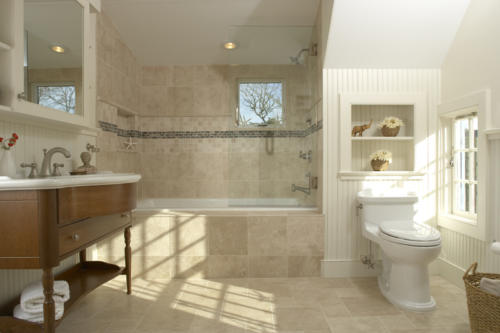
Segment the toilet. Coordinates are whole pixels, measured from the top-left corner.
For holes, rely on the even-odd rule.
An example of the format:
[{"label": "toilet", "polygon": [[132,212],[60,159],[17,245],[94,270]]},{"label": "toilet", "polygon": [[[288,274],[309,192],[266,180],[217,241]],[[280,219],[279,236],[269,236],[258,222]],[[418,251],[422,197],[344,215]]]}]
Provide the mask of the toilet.
[{"label": "toilet", "polygon": [[393,304],[402,308],[415,311],[430,311],[436,307],[436,302],[430,294],[428,265],[437,258],[441,250],[441,243],[440,232],[435,228],[415,221],[416,209],[418,197],[415,193],[411,192],[393,189],[381,193],[367,188],[356,195],[361,208],[362,232],[363,236],[379,245],[382,251],[382,271],[378,278],[378,285],[383,295]]}]

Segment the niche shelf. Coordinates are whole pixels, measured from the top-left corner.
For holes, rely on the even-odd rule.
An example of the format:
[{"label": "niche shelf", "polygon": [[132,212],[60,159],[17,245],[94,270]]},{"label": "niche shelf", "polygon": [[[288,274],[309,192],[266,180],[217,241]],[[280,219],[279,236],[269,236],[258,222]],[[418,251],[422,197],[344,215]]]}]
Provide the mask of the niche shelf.
[{"label": "niche shelf", "polygon": [[[341,94],[340,98],[341,128],[341,141],[340,145],[341,155],[339,179],[399,179],[418,180],[423,177],[422,170],[426,170],[426,160],[417,157],[418,153],[417,143],[425,140],[425,133],[419,125],[426,123],[425,96],[418,94]],[[370,155],[378,150],[389,150],[393,156],[393,160],[387,171],[380,172],[372,170]],[[379,122],[390,116],[402,119],[405,125],[401,127],[397,137],[384,137],[378,127]],[[371,127],[364,131],[362,136],[352,136],[351,131],[354,126],[369,124],[371,121]]]},{"label": "niche shelf", "polygon": [[11,46],[7,44],[0,41],[0,51],[9,51],[11,50]]},{"label": "niche shelf", "polygon": [[390,137],[376,136],[367,136],[365,137],[352,137],[351,140],[354,141],[413,141],[415,137],[411,136]]}]

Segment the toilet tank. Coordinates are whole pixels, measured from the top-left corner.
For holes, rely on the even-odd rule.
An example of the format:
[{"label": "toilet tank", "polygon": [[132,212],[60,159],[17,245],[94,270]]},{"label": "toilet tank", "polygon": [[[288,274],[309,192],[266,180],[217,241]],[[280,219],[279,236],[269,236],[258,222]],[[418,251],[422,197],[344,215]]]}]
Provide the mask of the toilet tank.
[{"label": "toilet tank", "polygon": [[418,202],[418,197],[416,193],[399,189],[392,189],[378,192],[378,191],[371,189],[366,189],[357,193],[357,198],[359,203],[362,204],[362,215],[363,222],[368,222],[379,225],[385,221],[390,221],[413,220],[416,214],[416,206]]}]

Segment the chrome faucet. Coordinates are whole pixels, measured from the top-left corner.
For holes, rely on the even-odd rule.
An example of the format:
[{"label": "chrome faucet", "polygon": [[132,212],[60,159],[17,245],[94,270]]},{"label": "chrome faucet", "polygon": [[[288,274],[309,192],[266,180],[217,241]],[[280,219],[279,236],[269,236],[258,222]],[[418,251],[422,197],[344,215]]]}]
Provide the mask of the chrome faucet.
[{"label": "chrome faucet", "polygon": [[59,153],[63,154],[66,158],[70,158],[71,157],[71,153],[66,149],[61,147],[56,147],[49,150],[45,149],[43,149],[44,156],[40,172],[40,177],[48,177],[52,175],[51,166],[51,161],[52,157],[55,153]]}]

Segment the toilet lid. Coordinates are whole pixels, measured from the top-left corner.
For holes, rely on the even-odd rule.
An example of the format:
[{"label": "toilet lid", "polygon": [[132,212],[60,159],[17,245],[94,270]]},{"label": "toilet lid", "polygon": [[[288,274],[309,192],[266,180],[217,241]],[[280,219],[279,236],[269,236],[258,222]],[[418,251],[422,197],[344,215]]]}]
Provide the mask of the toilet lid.
[{"label": "toilet lid", "polygon": [[432,227],[425,224],[416,223],[412,221],[389,221],[381,223],[380,230],[385,234],[397,238],[410,241],[421,242],[431,242],[440,240],[440,232],[436,229]]}]

